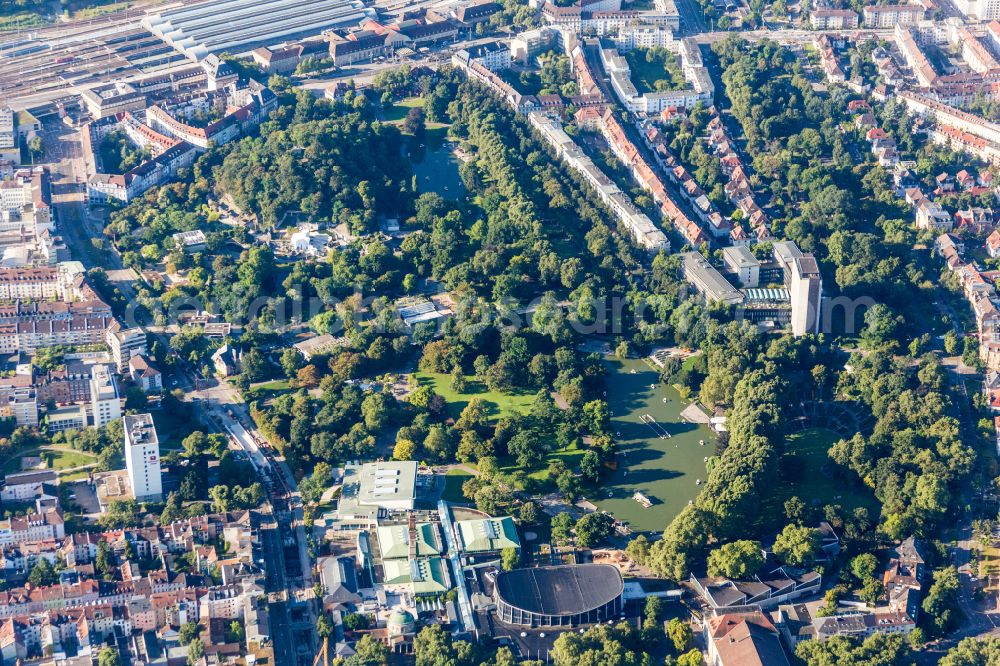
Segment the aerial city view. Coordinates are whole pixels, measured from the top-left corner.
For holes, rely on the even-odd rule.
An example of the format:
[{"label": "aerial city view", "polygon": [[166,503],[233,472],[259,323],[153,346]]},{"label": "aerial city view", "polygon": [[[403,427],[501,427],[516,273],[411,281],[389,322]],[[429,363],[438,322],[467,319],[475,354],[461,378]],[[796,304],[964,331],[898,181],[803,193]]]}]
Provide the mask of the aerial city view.
[{"label": "aerial city view", "polygon": [[1000,0],[631,0],[0,0],[0,666],[514,666],[1000,666]]}]

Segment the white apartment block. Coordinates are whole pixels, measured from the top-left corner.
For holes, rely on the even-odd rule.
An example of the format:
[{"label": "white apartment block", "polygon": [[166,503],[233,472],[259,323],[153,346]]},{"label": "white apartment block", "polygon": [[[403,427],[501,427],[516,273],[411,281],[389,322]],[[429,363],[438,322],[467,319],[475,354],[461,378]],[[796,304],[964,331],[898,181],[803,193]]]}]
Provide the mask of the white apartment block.
[{"label": "white apartment block", "polygon": [[707,70],[702,66],[700,52],[696,44],[692,46],[687,40],[682,40],[680,51],[683,72],[686,79],[693,85],[690,89],[640,94],[631,80],[631,72],[627,61],[613,48],[600,48],[600,56],[603,67],[611,82],[611,87],[621,103],[630,111],[636,113],[657,114],[670,107],[691,108],[700,101],[709,102],[714,92]]},{"label": "white apartment block", "polygon": [[1000,19],[1000,0],[955,0],[955,6],[969,19],[984,21],[991,21]]},{"label": "white apartment block", "polygon": [[8,474],[5,478],[3,485],[0,489],[0,501],[7,502],[20,502],[33,501],[37,493],[44,484],[54,484],[59,478],[53,470],[38,470],[12,474]]},{"label": "white apartment block", "polygon": [[0,546],[23,543],[33,541],[40,541],[56,539],[62,539],[65,535],[65,525],[61,514],[55,509],[51,509],[43,514],[36,513],[25,516],[14,516],[5,521],[0,521]]},{"label": "white apartment block", "polygon": [[822,9],[814,9],[810,14],[810,23],[812,28],[818,30],[835,30],[855,28],[858,26],[858,16],[854,11],[842,9],[832,9],[824,8]]},{"label": "white apartment block", "polygon": [[129,362],[133,356],[145,355],[147,351],[146,346],[146,335],[142,327],[124,328],[118,321],[113,321],[106,330],[105,341],[109,347],[118,372],[123,373],[127,372]]},{"label": "white apartment block", "polygon": [[687,81],[691,84],[694,91],[700,95],[704,101],[709,102],[714,94],[714,85],[706,67],[704,66],[699,44],[694,38],[688,37],[681,40],[679,51],[683,73]]},{"label": "white apartment block", "polygon": [[0,418],[12,418],[18,426],[36,427],[39,423],[38,400],[34,388],[30,386],[20,386],[4,392],[6,396],[0,398]]},{"label": "white apartment block", "polygon": [[723,259],[727,268],[738,277],[741,286],[748,288],[758,287],[760,280],[760,262],[746,246],[741,246],[726,247],[722,249]]},{"label": "white apartment block", "polygon": [[59,271],[55,268],[47,267],[23,268],[0,269],[0,300],[10,301],[17,300],[47,300],[62,296],[62,288]]},{"label": "white apartment block", "polygon": [[14,178],[16,179],[4,180],[0,186],[0,211],[9,212],[18,212],[33,202],[32,186],[30,178]]},{"label": "white apartment block", "polygon": [[955,40],[960,48],[962,57],[968,64],[972,70],[980,74],[985,74],[992,71],[1000,70],[1000,65],[987,47],[979,41],[978,37],[966,28],[962,27],[955,31]]},{"label": "white apartment block", "polygon": [[110,319],[103,317],[95,317],[77,316],[67,320],[48,320],[20,322],[16,324],[0,324],[0,352],[5,353],[22,352],[32,354],[43,347],[64,346],[71,347],[102,344]]},{"label": "white apartment block", "polygon": [[133,494],[138,501],[147,500],[159,501],[162,497],[162,485],[159,448],[157,435],[152,417],[149,413],[124,417],[124,443],[126,467]]},{"label": "white apartment block", "polygon": [[610,36],[633,26],[654,27],[659,27],[675,31],[679,28],[677,15],[669,15],[656,12],[644,12],[622,11],[620,12],[594,13],[585,14],[581,17],[580,32],[586,35],[595,36]]},{"label": "white apartment block", "polygon": [[216,619],[232,620],[237,619],[242,619],[246,600],[258,597],[264,591],[261,587],[247,580],[236,583],[232,583],[208,588],[207,594],[202,597],[200,601],[199,617],[207,620]]},{"label": "white apartment block", "polygon": [[102,427],[122,416],[122,400],[116,380],[109,367],[105,365],[96,365],[92,367],[90,385],[92,418],[94,427]]},{"label": "white apartment block", "polygon": [[671,28],[646,26],[632,26],[621,29],[613,39],[620,50],[626,51],[638,48],[665,48],[673,50],[677,49]]},{"label": "white apartment block", "polygon": [[45,415],[46,429],[53,433],[74,430],[78,431],[86,428],[88,424],[88,412],[85,404],[75,404],[48,410]]},{"label": "white apartment block", "polygon": [[477,45],[457,52],[452,58],[460,67],[463,63],[469,67],[473,63],[478,63],[492,72],[502,71],[510,68],[512,63],[512,54],[510,46],[505,43],[497,41]]},{"label": "white apartment block", "polygon": [[864,26],[868,28],[885,29],[891,29],[897,25],[908,26],[914,25],[924,17],[924,8],[919,5],[878,5],[863,8]]},{"label": "white apartment block", "polygon": [[0,161],[7,160],[14,162],[16,164],[21,162],[20,154],[14,122],[14,115],[13,111],[10,107],[4,106],[0,108]]},{"label": "white apartment block", "polygon": [[978,137],[994,144],[1000,144],[1000,124],[988,121],[982,118],[935,100],[927,96],[907,91],[901,91],[897,93],[897,98],[903,101],[911,113],[932,118],[937,123],[942,126],[949,126]]}]

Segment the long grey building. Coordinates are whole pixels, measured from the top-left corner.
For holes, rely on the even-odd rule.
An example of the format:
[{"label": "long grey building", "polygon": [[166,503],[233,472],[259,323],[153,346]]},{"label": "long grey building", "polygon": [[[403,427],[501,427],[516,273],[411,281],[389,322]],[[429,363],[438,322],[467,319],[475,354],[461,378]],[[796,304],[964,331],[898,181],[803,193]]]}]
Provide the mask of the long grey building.
[{"label": "long grey building", "polygon": [[718,302],[728,305],[740,305],[744,299],[743,294],[730,283],[702,254],[693,251],[681,254],[682,260],[682,267],[684,278],[707,300],[711,302]]}]

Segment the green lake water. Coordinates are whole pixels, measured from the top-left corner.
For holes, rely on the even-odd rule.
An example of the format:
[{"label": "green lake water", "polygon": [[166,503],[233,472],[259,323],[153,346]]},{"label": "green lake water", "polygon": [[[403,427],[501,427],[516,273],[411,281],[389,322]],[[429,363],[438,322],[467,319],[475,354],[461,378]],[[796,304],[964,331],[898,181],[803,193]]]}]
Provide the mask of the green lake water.
[{"label": "green lake water", "polygon": [[[682,400],[675,388],[659,383],[658,373],[642,360],[608,360],[609,372],[606,377],[607,397],[618,444],[618,468],[604,479],[599,496],[589,498],[601,509],[613,513],[617,519],[627,521],[634,531],[661,531],[698,493],[701,488],[696,482],[707,478],[705,457],[715,454],[715,437],[708,426],[690,423],[681,418],[680,413],[689,403]],[[638,489],[655,503],[646,509],[631,497]],[[663,430],[642,422],[643,415],[650,415]],[[660,437],[664,430],[670,437]]]},{"label": "green lake water", "polygon": [[451,144],[431,134],[425,142],[423,148],[416,146],[411,147],[408,153],[420,192],[434,192],[447,200],[460,200],[467,195],[458,170],[461,162],[451,149]]}]

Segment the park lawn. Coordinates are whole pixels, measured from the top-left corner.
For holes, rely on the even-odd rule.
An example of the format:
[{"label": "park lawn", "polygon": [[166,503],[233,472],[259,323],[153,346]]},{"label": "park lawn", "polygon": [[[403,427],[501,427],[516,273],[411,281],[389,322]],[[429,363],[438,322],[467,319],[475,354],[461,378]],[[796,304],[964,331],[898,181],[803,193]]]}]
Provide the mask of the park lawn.
[{"label": "park lawn", "polygon": [[27,456],[40,456],[50,461],[47,468],[56,471],[84,465],[97,462],[97,456],[88,452],[55,450],[43,447],[31,447],[17,452],[5,460],[0,470],[5,475],[21,472],[20,463],[21,458]]},{"label": "park lawn", "polygon": [[979,565],[979,577],[984,578],[1000,574],[1000,549],[993,546],[982,549]]},{"label": "park lawn", "polygon": [[[555,484],[549,479],[548,468],[555,460],[561,460],[570,471],[578,472],[580,461],[587,450],[586,446],[578,447],[572,444],[568,447],[556,450],[547,455],[538,467],[527,470],[526,481],[523,490],[529,494],[535,494],[544,493],[556,490]],[[500,460],[502,472],[509,474],[522,470],[513,459],[508,457]]]},{"label": "park lawn", "polygon": [[394,123],[402,123],[411,108],[423,108],[424,102],[421,97],[409,97],[395,102],[391,107],[383,107],[382,112],[382,116],[385,122]]},{"label": "park lawn", "polygon": [[460,504],[469,504],[470,500],[463,495],[462,490],[462,486],[466,480],[472,478],[472,474],[460,468],[453,468],[448,470],[445,476],[445,486],[442,492],[441,499],[451,503]]},{"label": "park lawn", "polygon": [[413,374],[421,386],[429,386],[445,399],[449,416],[457,419],[473,397],[484,401],[489,409],[491,419],[516,412],[527,413],[534,399],[534,392],[522,392],[515,394],[506,394],[489,390],[473,376],[467,377],[467,392],[459,393],[450,388],[451,375],[419,371]]},{"label": "park lawn", "polygon": [[0,467],[0,474],[7,475],[21,472],[21,457],[38,456],[42,450],[42,446],[31,446],[13,452],[5,459]]},{"label": "park lawn", "polygon": [[252,388],[268,391],[279,392],[288,390],[292,388],[291,381],[287,379],[282,380],[274,380],[256,385]]},{"label": "park lawn", "polygon": [[[588,449],[585,447],[578,447],[574,444],[569,445],[571,446],[554,451],[547,456],[541,467],[529,473],[528,478],[532,481],[543,484],[548,482],[548,468],[550,464],[556,460],[562,460],[568,469],[576,471],[583,456]],[[509,473],[517,469],[516,464],[504,469]]]},{"label": "park lawn", "polygon": [[[382,116],[385,122],[395,124],[401,124],[409,112],[413,108],[423,108],[424,102],[422,97],[416,96],[414,97],[408,97],[395,102],[391,107],[383,107],[382,112]],[[448,123],[425,121],[425,127],[427,131],[449,127]]]},{"label": "park lawn", "polygon": [[682,362],[682,368],[688,371],[692,370],[701,352],[695,353],[685,358]]},{"label": "park lawn", "polygon": [[57,450],[43,450],[42,456],[49,461],[48,468],[55,470],[59,470],[77,467],[97,462],[97,456],[88,452]]},{"label": "park lawn", "polygon": [[293,387],[290,380],[285,379],[283,380],[275,380],[255,385],[251,387],[249,393],[251,397],[247,402],[257,400],[266,401],[293,390]]},{"label": "park lawn", "polygon": [[[762,499],[761,518],[776,517],[784,521],[784,502],[792,496],[797,496],[809,506],[820,509],[827,504],[838,504],[849,512],[859,507],[866,507],[873,517],[877,516],[880,506],[870,489],[860,483],[852,484],[845,482],[844,476],[831,474],[837,465],[828,457],[828,450],[842,437],[834,431],[823,428],[811,428],[786,437],[785,453],[793,453],[799,456],[802,466],[797,481],[778,480],[771,494]],[[848,477],[853,473],[846,469]]]},{"label": "park lawn", "polygon": [[83,469],[73,472],[59,475],[60,481],[64,483],[75,481],[83,480],[87,479],[89,474],[95,470],[91,468]]},{"label": "park lawn", "polygon": [[664,66],[660,61],[647,62],[644,50],[634,50],[625,55],[631,71],[631,79],[636,86],[640,93],[655,92],[655,83],[659,80],[664,80],[670,83],[668,90],[683,90],[687,85],[679,66],[675,66],[672,71]]}]

